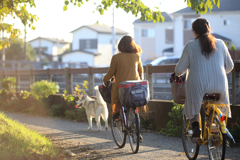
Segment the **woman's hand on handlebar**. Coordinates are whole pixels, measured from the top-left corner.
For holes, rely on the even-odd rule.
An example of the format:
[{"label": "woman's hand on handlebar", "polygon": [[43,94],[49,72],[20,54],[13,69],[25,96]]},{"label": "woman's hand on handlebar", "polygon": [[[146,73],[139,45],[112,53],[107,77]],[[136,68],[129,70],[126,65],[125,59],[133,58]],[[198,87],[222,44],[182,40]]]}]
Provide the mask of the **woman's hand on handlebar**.
[{"label": "woman's hand on handlebar", "polygon": [[106,87],[108,87],[110,83],[110,81],[104,81],[105,88]]}]

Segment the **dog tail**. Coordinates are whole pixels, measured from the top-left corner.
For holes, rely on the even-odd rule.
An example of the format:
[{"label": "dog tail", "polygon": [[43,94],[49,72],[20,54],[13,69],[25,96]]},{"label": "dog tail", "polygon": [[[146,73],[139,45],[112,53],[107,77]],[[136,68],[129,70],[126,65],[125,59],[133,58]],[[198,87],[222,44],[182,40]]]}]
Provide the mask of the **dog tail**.
[{"label": "dog tail", "polygon": [[106,103],[103,99],[100,93],[98,86],[95,86],[94,88],[96,92],[97,102],[100,104],[105,104]]}]

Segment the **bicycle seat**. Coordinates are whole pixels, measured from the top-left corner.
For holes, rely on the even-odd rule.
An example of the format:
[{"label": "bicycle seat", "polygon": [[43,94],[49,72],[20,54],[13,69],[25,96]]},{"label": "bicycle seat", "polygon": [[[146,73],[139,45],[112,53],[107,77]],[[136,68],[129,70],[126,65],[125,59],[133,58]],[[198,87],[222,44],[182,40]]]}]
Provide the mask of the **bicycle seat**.
[{"label": "bicycle seat", "polygon": [[212,100],[219,101],[220,97],[220,94],[219,93],[215,93],[211,94],[206,93],[203,98],[204,101],[209,101],[207,100],[214,101]]}]

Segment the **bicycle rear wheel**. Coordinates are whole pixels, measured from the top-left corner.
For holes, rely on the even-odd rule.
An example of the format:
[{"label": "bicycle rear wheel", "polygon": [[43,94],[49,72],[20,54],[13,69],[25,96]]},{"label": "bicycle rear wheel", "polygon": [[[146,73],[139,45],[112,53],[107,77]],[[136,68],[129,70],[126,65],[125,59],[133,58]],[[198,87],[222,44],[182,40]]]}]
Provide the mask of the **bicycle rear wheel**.
[{"label": "bicycle rear wheel", "polygon": [[[209,155],[209,158],[212,160],[224,160],[225,156],[226,146],[226,134],[223,134],[221,131],[221,127],[217,114],[215,114],[213,121],[212,127],[211,136],[209,140],[209,142],[207,146],[208,151]],[[222,140],[221,138],[222,136]]]},{"label": "bicycle rear wheel", "polygon": [[114,140],[116,144],[119,148],[123,148],[125,146],[126,140],[126,133],[127,132],[123,131],[123,125],[122,116],[120,115],[118,120],[116,122],[113,118],[113,115],[111,115],[111,129],[113,137]]},{"label": "bicycle rear wheel", "polygon": [[137,153],[139,149],[140,137],[140,124],[139,117],[138,113],[135,112],[136,109],[130,108],[128,110],[127,122],[128,120],[128,135],[131,148],[133,153]]},{"label": "bicycle rear wheel", "polygon": [[[182,122],[182,141],[185,153],[189,160],[195,160],[197,158],[199,151],[199,145],[197,143],[193,143],[191,140],[192,134],[193,132],[192,127],[189,121],[189,119],[187,119],[185,115],[183,115]],[[189,127],[188,131],[187,133],[187,129]]]}]

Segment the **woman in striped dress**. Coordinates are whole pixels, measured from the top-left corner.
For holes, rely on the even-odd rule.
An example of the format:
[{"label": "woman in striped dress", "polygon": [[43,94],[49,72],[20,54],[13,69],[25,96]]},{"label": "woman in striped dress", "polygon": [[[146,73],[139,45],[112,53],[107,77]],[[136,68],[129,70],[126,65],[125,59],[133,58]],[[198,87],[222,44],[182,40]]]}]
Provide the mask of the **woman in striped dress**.
[{"label": "woman in striped dress", "polygon": [[[226,74],[232,70],[234,65],[228,50],[225,44],[221,39],[217,39],[210,34],[211,29],[210,24],[207,20],[202,18],[199,18],[192,23],[192,29],[196,40],[189,41],[185,46],[181,58],[176,66],[175,71],[176,76],[180,76],[186,72],[186,95],[185,106],[183,112],[190,120],[193,128],[192,142],[200,142],[199,115],[204,94],[207,93],[220,93],[220,100],[216,103],[220,103],[230,105],[229,103],[228,82]],[[226,114],[226,110],[222,110],[223,114]],[[229,111],[229,117],[231,117],[231,111]]]}]

